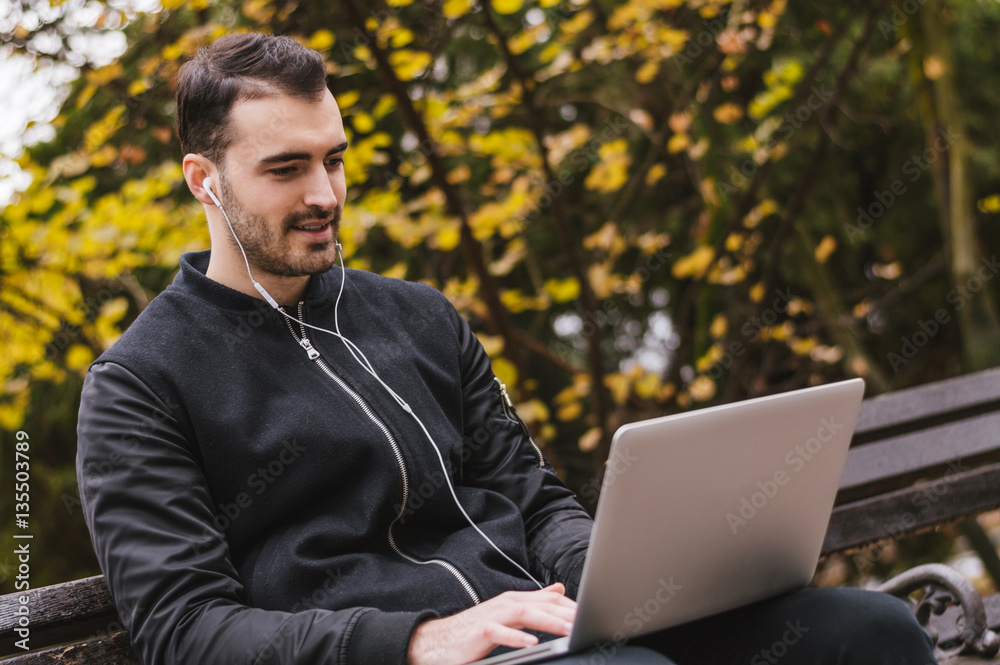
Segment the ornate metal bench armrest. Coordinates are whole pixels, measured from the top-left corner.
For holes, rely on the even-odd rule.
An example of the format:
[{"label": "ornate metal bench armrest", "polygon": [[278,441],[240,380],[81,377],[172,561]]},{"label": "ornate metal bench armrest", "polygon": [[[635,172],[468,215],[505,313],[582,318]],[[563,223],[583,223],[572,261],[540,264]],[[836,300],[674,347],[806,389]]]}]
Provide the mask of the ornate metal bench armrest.
[{"label": "ornate metal bench armrest", "polygon": [[[1000,639],[988,626],[986,614],[982,599],[970,581],[950,567],[942,564],[927,564],[915,567],[885,582],[877,590],[897,596],[908,602],[920,624],[937,644],[940,632],[932,624],[932,617],[940,617],[949,606],[960,606],[962,612],[956,618],[956,626],[960,645],[946,650],[938,648],[939,659],[959,655],[976,654],[984,656],[992,656],[1000,650]],[[916,590],[923,590],[923,597],[917,602],[908,596]]]}]

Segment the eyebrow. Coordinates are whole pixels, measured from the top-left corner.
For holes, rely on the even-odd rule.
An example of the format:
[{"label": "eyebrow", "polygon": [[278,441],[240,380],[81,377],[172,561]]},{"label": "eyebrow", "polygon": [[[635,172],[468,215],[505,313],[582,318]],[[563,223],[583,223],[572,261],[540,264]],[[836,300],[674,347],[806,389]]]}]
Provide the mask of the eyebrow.
[{"label": "eyebrow", "polygon": [[[266,165],[301,160],[308,160],[313,156],[309,153],[305,152],[297,152],[289,151],[268,156],[261,159],[259,164]],[[328,151],[327,155],[343,152],[348,148],[348,143],[344,142]]]}]

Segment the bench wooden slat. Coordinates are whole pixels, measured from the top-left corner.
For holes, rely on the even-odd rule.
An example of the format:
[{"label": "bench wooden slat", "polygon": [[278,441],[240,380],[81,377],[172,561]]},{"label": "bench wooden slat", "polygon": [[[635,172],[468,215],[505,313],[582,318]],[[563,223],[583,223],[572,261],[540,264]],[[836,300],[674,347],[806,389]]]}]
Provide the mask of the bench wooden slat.
[{"label": "bench wooden slat", "polygon": [[946,471],[949,464],[958,460],[967,466],[992,461],[1000,461],[1000,412],[955,421],[926,430],[902,435],[870,445],[851,447],[841,480],[841,492],[856,498],[867,496],[904,486],[925,475],[936,475],[941,471]]},{"label": "bench wooden slat", "polygon": [[[103,576],[95,576],[61,584],[29,590],[24,595],[29,595],[30,625],[30,644],[48,645],[77,640],[82,636],[113,632],[122,628]],[[18,623],[19,593],[0,596],[0,656],[20,652],[15,643],[19,638],[15,630]]]},{"label": "bench wooden slat", "polygon": [[869,398],[863,402],[858,421],[853,445],[861,445],[884,437],[894,429],[898,431],[920,429],[938,422],[945,422],[977,413],[1000,410],[1000,368],[980,372]]},{"label": "bench wooden slat", "polygon": [[126,632],[119,631],[115,633],[88,640],[23,654],[3,660],[4,665],[49,665],[57,663],[63,665],[141,665],[135,655]]},{"label": "bench wooden slat", "polygon": [[921,483],[910,487],[836,507],[832,513],[822,551],[826,553],[840,551],[891,538],[895,538],[920,529],[948,522],[1000,507],[1000,462],[952,475],[935,481]]}]

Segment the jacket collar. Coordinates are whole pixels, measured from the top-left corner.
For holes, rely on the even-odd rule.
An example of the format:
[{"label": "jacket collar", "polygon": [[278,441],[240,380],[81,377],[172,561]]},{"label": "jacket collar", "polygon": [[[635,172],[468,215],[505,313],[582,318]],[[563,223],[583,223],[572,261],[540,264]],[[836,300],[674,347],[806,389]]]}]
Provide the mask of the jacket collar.
[{"label": "jacket collar", "polygon": [[[180,269],[171,286],[184,292],[203,299],[219,307],[227,309],[244,310],[258,309],[264,301],[260,298],[243,293],[218,282],[206,276],[210,257],[210,249],[196,252],[188,252],[181,255],[179,261]],[[327,272],[314,275],[309,279],[303,299],[308,303],[325,299],[340,282],[340,268],[336,266]]]}]

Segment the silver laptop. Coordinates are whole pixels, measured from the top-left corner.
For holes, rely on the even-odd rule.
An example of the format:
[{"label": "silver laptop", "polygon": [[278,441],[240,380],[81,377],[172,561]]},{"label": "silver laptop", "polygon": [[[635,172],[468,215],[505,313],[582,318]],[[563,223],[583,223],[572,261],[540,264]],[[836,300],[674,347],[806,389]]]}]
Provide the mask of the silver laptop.
[{"label": "silver laptop", "polygon": [[536,662],[610,642],[620,644],[629,639],[746,605],[807,585],[814,574],[864,392],[864,381],[855,379],[625,425],[614,434],[579,593],[572,635],[478,661],[479,665],[511,665]]}]

